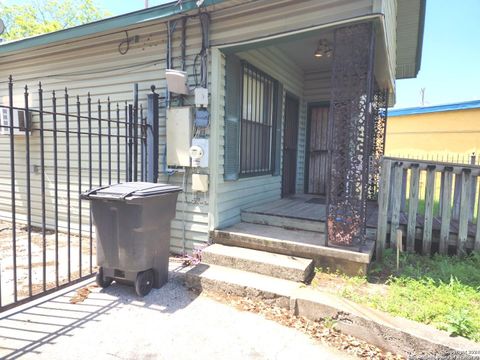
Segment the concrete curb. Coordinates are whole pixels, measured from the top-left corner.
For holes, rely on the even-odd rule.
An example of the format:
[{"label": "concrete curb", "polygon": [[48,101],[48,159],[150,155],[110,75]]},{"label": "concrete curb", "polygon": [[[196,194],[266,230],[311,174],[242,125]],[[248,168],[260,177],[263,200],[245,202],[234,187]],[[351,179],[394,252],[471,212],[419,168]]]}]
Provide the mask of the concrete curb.
[{"label": "concrete curb", "polygon": [[291,303],[295,304],[294,314],[314,320],[327,317],[336,320],[336,328],[346,334],[354,336],[393,353],[407,357],[414,356],[434,356],[435,358],[461,355],[463,359],[474,358],[473,353],[480,357],[480,345],[474,342],[461,337],[451,337],[447,332],[410,320],[393,316],[384,312],[370,308],[331,294],[306,288],[297,290],[291,297]]},{"label": "concrete curb", "polygon": [[200,264],[187,272],[185,278],[185,285],[196,290],[218,293],[224,293],[257,298],[290,310],[292,314],[315,320],[323,318],[331,318],[336,321],[336,328],[342,332],[368,342],[390,352],[407,357],[416,356],[428,356],[432,358],[461,356],[462,359],[478,359],[480,355],[480,344],[474,342],[461,337],[451,337],[448,333],[424,324],[398,317],[364,306],[334,295],[305,287],[298,283],[285,280],[277,283],[277,290],[272,290],[272,285],[264,286],[266,276],[245,272],[245,281],[241,281],[237,272],[234,282],[230,280],[234,274],[224,275],[228,268],[218,267],[210,267],[204,264]]}]

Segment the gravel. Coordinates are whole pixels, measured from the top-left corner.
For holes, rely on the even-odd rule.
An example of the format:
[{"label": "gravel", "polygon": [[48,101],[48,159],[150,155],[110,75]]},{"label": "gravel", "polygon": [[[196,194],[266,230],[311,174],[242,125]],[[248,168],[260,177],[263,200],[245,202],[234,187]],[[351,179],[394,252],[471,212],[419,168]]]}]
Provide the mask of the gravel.
[{"label": "gravel", "polygon": [[177,277],[160,289],[154,290],[143,299],[136,296],[132,288],[114,283],[110,288],[102,289],[89,285],[90,292],[85,300],[73,305],[70,301],[78,293],[74,290],[14,313],[0,320],[0,358],[45,359],[180,359],[297,359],[304,358],[327,359],[346,359],[350,357],[315,341],[302,332],[266,319],[260,315],[241,311],[201,294],[197,295],[187,290]]}]

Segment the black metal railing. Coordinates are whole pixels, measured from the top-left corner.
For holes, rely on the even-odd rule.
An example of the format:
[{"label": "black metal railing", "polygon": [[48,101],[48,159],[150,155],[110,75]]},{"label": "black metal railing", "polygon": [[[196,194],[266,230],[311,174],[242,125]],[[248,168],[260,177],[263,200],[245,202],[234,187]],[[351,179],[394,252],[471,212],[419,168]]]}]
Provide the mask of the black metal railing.
[{"label": "black metal railing", "polygon": [[[152,147],[147,148],[148,123],[138,99],[138,86],[135,87],[133,104],[112,102],[109,97],[104,101],[93,102],[91,95],[71,97],[65,87],[60,97],[55,90],[45,91],[40,82],[35,92],[31,92],[27,86],[22,89],[21,103],[15,103],[20,98],[11,76],[8,83],[8,104],[0,106],[2,116],[0,124],[0,148],[9,153],[0,158],[0,187],[0,245],[0,311],[55,290],[92,275],[95,271],[94,257],[96,252],[94,241],[94,231],[88,202],[83,204],[79,193],[94,187],[125,181],[147,181],[147,156]],[[158,130],[152,134],[158,136]]]}]

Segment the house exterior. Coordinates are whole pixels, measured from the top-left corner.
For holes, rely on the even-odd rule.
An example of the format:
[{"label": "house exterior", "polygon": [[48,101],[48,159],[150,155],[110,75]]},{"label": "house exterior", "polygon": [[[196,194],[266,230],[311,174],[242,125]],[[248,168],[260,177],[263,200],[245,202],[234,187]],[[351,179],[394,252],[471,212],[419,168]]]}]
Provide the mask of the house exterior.
[{"label": "house exterior", "polygon": [[397,109],[389,111],[389,120],[387,130],[386,154],[390,156],[438,159],[442,161],[461,162],[469,162],[472,155],[478,155],[480,150],[480,100],[431,106]]},{"label": "house exterior", "polygon": [[[204,246],[209,241],[209,232],[240,222],[243,209],[299,194],[313,194],[326,197],[328,204],[328,236],[338,243],[361,241],[369,183],[374,188],[379,176],[375,164],[383,152],[385,113],[382,109],[395,103],[395,80],[415,77],[420,68],[425,0],[308,0],[304,1],[282,0],[206,0],[198,9],[194,1],[174,2],[65,30],[0,45],[0,94],[4,100],[8,92],[8,78],[11,74],[18,87],[14,94],[15,106],[22,107],[24,83],[32,89],[40,82],[46,98],[54,90],[61,91],[66,87],[84,102],[88,93],[120,103],[131,99],[133,83],[138,83],[140,103],[146,104],[151,85],[161,97],[159,112],[159,182],[187,183],[187,190],[177,203],[177,217],[172,223],[171,250],[178,253]],[[195,169],[178,169],[168,172],[166,161],[167,129],[166,108],[194,102],[192,95],[180,98],[167,92],[165,73],[166,68],[185,69],[190,87],[202,85],[208,88],[210,121],[202,136],[208,140],[208,166]],[[8,156],[1,156],[0,163],[0,214],[8,220],[11,198]],[[208,176],[208,190],[205,194],[192,191],[192,172]],[[34,116],[30,147],[32,165],[38,165],[35,124],[38,120]],[[32,194],[32,224],[40,224],[39,195]],[[17,164],[23,162],[25,147],[21,140],[16,142]],[[8,139],[0,137],[1,154],[8,154]],[[60,228],[65,221],[66,203],[60,203]],[[41,176],[32,172],[31,181],[38,189]],[[31,93],[31,108],[38,106],[38,97]],[[53,178],[51,167],[45,166],[46,180]],[[19,197],[24,191],[20,181],[15,185]],[[25,211],[25,202],[18,201],[17,212]],[[71,183],[71,193],[78,197],[77,184]],[[61,189],[65,192],[66,180],[60,175]]]}]

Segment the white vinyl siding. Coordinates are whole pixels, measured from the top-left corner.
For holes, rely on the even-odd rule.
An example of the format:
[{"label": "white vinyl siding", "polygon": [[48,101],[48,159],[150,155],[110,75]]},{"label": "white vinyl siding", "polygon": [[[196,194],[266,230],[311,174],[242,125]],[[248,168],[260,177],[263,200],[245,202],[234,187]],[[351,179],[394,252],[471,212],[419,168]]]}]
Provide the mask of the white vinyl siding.
[{"label": "white vinyl siding", "polygon": [[[223,119],[220,119],[220,147],[218,187],[216,196],[218,209],[218,223],[220,228],[240,221],[240,210],[252,206],[280,198],[281,194],[281,176],[273,176],[269,175],[250,178],[243,178],[237,181],[223,181],[223,154],[224,138]],[[291,61],[280,51],[276,47],[271,47],[237,53],[240,58],[246,61],[280,82],[284,85],[284,100],[286,90],[290,92],[301,99],[303,96],[303,71]],[[283,133],[284,106],[282,104],[281,127]],[[224,90],[223,86],[220,98],[224,99],[225,95]]]},{"label": "white vinyl siding", "polygon": [[[0,60],[0,98],[5,101],[8,75],[13,74],[16,86],[16,99],[21,102],[23,85],[28,84],[31,92],[30,98],[32,106],[38,106],[38,97],[35,93],[36,86],[41,80],[44,91],[46,104],[50,104],[51,91],[55,89],[59,98],[66,86],[72,100],[78,94],[83,104],[89,91],[92,95],[93,105],[99,97],[104,109],[107,95],[114,104],[132,100],[133,83],[138,83],[140,103],[146,108],[146,97],[153,83],[161,97],[165,95],[166,24],[164,19],[136,25],[114,31],[2,56]],[[173,252],[181,252],[184,227],[188,250],[206,244],[210,227],[209,213],[213,207],[218,217],[216,224],[223,226],[240,221],[240,209],[279,198],[281,191],[281,176],[263,176],[231,182],[223,182],[224,140],[224,58],[220,69],[213,69],[222,83],[213,85],[212,101],[217,104],[211,120],[214,130],[216,149],[209,152],[217,156],[209,161],[217,177],[209,182],[216,185],[216,194],[194,201],[192,192],[188,192],[186,202],[183,193],[179,195],[176,219],[172,222],[171,240]],[[371,14],[373,0],[309,0],[303,1],[281,0],[249,1],[245,0],[230,0],[208,8],[211,16],[210,41],[213,47],[280,34]],[[272,46],[240,53],[241,57],[282,83],[287,91],[300,98],[299,145],[297,167],[297,192],[303,192],[303,174],[307,109],[307,102],[321,100],[325,88],[317,88],[306,74],[278,50]],[[9,220],[10,185],[8,136],[0,137],[0,216]],[[188,22],[186,48],[186,69],[191,87],[195,83],[193,68],[194,59],[201,47],[201,33],[198,18],[190,18]],[[17,183],[16,188],[18,211],[25,213],[25,143],[19,138],[16,142]],[[32,173],[32,202],[33,224],[39,225],[41,204],[39,195],[40,175]],[[48,215],[52,210],[51,204],[53,171],[51,166],[52,148],[51,139],[46,139],[46,153],[48,157],[46,172],[46,182],[48,198]],[[65,227],[65,205],[66,183],[65,168],[60,168],[59,175],[61,227]],[[173,37],[173,64],[176,69],[180,69],[181,41],[181,25],[179,21]],[[165,103],[160,104],[160,170],[162,170],[165,144]],[[72,157],[71,197],[74,206],[78,197],[76,159]],[[125,38],[125,29],[131,36],[138,36],[138,42],[132,43],[126,55],[119,55],[118,46]],[[39,165],[39,133],[33,132],[31,140],[32,165]],[[182,185],[183,177],[180,173],[169,177],[162,175],[158,181]],[[95,138],[93,144],[93,169],[99,169]],[[82,169],[89,169],[85,154],[82,160]],[[78,210],[72,207],[72,223],[77,215]],[[64,163],[65,151],[59,153],[59,160]],[[63,149],[65,139],[59,139],[59,148]],[[85,177],[82,177],[82,188],[87,189]],[[84,202],[85,217],[88,213],[87,203]],[[216,201],[214,205],[208,203],[208,199]],[[92,132],[96,129],[97,124],[92,124]],[[71,147],[77,146],[73,138]],[[102,169],[106,176],[106,165]]]},{"label": "white vinyl siding", "polygon": [[[38,108],[37,84],[41,80],[44,93],[45,110],[51,110],[51,92],[56,89],[59,110],[63,112],[63,100],[64,88],[68,87],[71,105],[70,111],[74,111],[75,96],[79,94],[81,103],[85,104],[87,92],[91,92],[93,116],[97,117],[97,99],[101,99],[102,117],[106,118],[106,100],[108,95],[115,108],[117,101],[122,108],[121,114],[123,122],[123,105],[125,101],[133,102],[133,83],[138,82],[140,103],[146,110],[146,95],[151,92],[150,87],[153,83],[162,98],[165,94],[165,51],[166,23],[150,23],[128,31],[130,36],[139,36],[139,41],[130,45],[129,51],[123,56],[118,53],[118,44],[126,38],[123,30],[114,33],[50,47],[48,50],[43,48],[1,57],[0,62],[0,93],[3,103],[7,103],[7,78],[12,73],[15,83],[15,106],[23,106],[23,86],[28,83],[30,91],[30,107]],[[176,218],[172,223],[171,237],[172,251],[180,253],[183,247],[183,223],[185,223],[186,248],[191,249],[208,241],[208,203],[201,199],[200,203],[193,203],[193,195],[189,189],[186,203],[183,194],[179,195]],[[10,220],[10,185],[9,136],[0,136],[0,218]],[[16,188],[17,213],[21,220],[26,218],[25,149],[25,139],[18,135],[15,139]],[[66,229],[66,197],[65,136],[60,133],[58,137],[59,177],[59,224],[61,231]],[[47,225],[53,228],[53,181],[54,177],[53,160],[53,142],[51,133],[45,134]],[[190,75],[189,83],[194,85],[193,61],[201,46],[200,27],[197,19],[189,19],[187,31],[187,70]],[[78,220],[77,141],[73,134],[71,140],[72,155],[71,162],[71,208],[72,230],[76,231]],[[32,201],[32,223],[37,226],[41,224],[40,174],[31,172]],[[160,99],[160,141],[159,168],[162,172],[165,143],[165,101]],[[88,190],[88,173],[87,140],[85,135],[82,140],[82,190]],[[32,132],[30,150],[32,165],[40,166],[39,136],[38,131]],[[93,185],[98,185],[98,145],[96,136],[92,136],[92,153]],[[177,69],[180,65],[180,29],[174,35],[173,62]],[[162,174],[158,180],[182,186],[182,173],[168,177]],[[102,140],[103,156],[103,184],[106,184],[107,174],[106,149],[107,143],[105,136]],[[88,202],[83,201],[83,218],[88,219]],[[122,181],[125,181],[123,146],[121,163],[122,171]],[[97,121],[92,122],[92,132],[97,133]],[[116,170],[116,147],[114,147],[113,166]],[[63,127],[64,118],[59,116],[57,122]],[[38,115],[34,120],[34,125],[38,130]],[[87,126],[84,120],[81,126],[86,132]],[[50,126],[51,117],[46,120],[46,125]],[[77,128],[74,120],[72,128]]]}]

